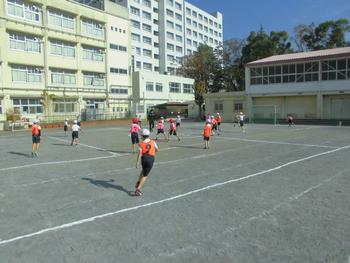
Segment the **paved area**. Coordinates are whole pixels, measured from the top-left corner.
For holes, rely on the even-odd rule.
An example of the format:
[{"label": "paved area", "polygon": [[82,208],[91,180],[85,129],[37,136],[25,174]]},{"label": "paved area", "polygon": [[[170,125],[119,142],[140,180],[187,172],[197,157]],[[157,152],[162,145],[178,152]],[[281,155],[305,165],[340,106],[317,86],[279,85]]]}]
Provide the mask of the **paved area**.
[{"label": "paved area", "polygon": [[39,159],[30,158],[31,139],[29,132],[18,132],[13,135],[5,133],[0,134],[0,262],[36,262],[150,262],[154,263],[191,262],[235,262],[239,263],[260,262],[350,262],[350,129],[343,127],[285,126],[249,125],[245,134],[231,124],[223,124],[223,135],[213,137],[210,150],[204,150],[201,136],[203,123],[184,123],[180,134],[182,141],[158,142],[161,150],[156,159],[156,163],[143,190],[144,194],[141,198],[131,196],[139,171],[134,167],[136,156],[131,153],[127,126],[86,128],[81,135],[81,145],[77,147],[68,146],[70,137],[65,137],[61,130],[48,130],[43,132],[42,145]]}]

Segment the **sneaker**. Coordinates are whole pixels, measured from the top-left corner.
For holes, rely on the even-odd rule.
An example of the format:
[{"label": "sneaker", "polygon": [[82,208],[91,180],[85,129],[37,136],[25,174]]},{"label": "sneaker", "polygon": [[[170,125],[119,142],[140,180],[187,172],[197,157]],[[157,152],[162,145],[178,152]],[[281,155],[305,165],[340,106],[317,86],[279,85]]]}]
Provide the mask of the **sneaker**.
[{"label": "sneaker", "polygon": [[136,189],[134,195],[137,196],[142,196],[142,192],[138,189]]}]

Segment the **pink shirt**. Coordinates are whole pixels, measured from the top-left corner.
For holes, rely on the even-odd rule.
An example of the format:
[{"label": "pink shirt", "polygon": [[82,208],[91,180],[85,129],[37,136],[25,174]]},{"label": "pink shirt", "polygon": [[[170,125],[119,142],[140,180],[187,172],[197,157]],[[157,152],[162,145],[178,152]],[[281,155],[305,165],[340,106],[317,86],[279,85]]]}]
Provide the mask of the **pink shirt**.
[{"label": "pink shirt", "polygon": [[139,125],[137,124],[132,124],[131,126],[130,133],[139,133],[141,129]]},{"label": "pink shirt", "polygon": [[157,129],[163,130],[164,128],[164,124],[160,122],[157,124]]},{"label": "pink shirt", "polygon": [[176,124],[174,123],[170,123],[170,130],[176,131]]}]

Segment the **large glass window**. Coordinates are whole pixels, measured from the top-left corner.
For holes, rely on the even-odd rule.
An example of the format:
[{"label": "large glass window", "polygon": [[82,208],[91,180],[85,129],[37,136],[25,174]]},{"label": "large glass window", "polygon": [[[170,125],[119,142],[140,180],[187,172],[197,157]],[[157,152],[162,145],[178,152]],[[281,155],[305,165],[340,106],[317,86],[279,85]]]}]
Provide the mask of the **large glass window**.
[{"label": "large glass window", "polygon": [[193,89],[193,85],[189,84],[183,84],[183,93],[189,94],[192,93]]},{"label": "large glass window", "polygon": [[127,69],[117,68],[111,67],[110,69],[110,73],[117,74],[127,75],[128,73]]},{"label": "large glass window", "polygon": [[42,82],[43,74],[43,69],[38,67],[27,66],[13,65],[11,68],[12,78],[12,82],[16,82],[35,83],[40,83]]},{"label": "large glass window", "polygon": [[99,62],[103,62],[104,60],[104,50],[100,48],[91,47],[83,46],[83,59],[93,61]]},{"label": "large glass window", "polygon": [[169,82],[169,91],[172,93],[181,93],[181,83],[171,82]]},{"label": "large glass window", "polygon": [[39,114],[43,113],[43,107],[40,98],[13,98],[13,108],[15,113],[20,114]]},{"label": "large glass window", "polygon": [[10,43],[10,48],[12,49],[24,51],[40,53],[41,51],[41,40],[38,38],[33,36],[20,33],[16,32],[11,32],[9,33]]},{"label": "large glass window", "polygon": [[102,23],[91,20],[83,19],[81,23],[82,28],[81,29],[83,34],[86,35],[94,37],[103,38],[104,38],[104,24]]},{"label": "large glass window", "polygon": [[105,80],[104,81],[105,77],[104,74],[91,72],[84,72],[84,78],[83,76],[85,86],[102,87],[104,86]]},{"label": "large glass window", "polygon": [[50,40],[50,53],[54,55],[56,55],[68,57],[75,57],[75,44],[71,44],[69,43],[56,40]]},{"label": "large glass window", "polygon": [[154,91],[154,86],[153,82],[146,82],[146,91]]},{"label": "large glass window", "polygon": [[23,1],[19,0],[7,0],[8,14],[14,16],[30,21],[35,22],[40,22],[41,20],[41,10],[39,6],[35,4],[31,3],[27,3]]},{"label": "large glass window", "polygon": [[162,92],[163,91],[163,87],[162,83],[156,83],[156,92]]},{"label": "large glass window", "polygon": [[77,107],[78,103],[76,99],[54,99],[53,102],[53,108],[55,113],[73,113],[77,112]]},{"label": "large glass window", "polygon": [[57,11],[49,10],[48,13],[48,22],[49,24],[63,29],[67,29],[73,31],[75,30],[75,20],[74,16],[62,13]]},{"label": "large glass window", "polygon": [[58,69],[52,69],[51,72],[51,82],[54,84],[61,84],[72,85],[76,84],[76,75],[74,71]]}]

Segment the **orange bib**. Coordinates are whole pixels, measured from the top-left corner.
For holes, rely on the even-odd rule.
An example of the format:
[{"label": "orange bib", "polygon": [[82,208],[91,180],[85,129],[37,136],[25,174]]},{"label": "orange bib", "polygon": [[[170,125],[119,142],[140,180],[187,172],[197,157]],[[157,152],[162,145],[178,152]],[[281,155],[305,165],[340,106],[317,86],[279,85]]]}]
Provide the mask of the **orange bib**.
[{"label": "orange bib", "polygon": [[146,142],[142,142],[138,145],[141,147],[142,151],[142,155],[146,155],[155,156],[156,152],[155,142],[151,140],[149,142],[145,143]]}]

